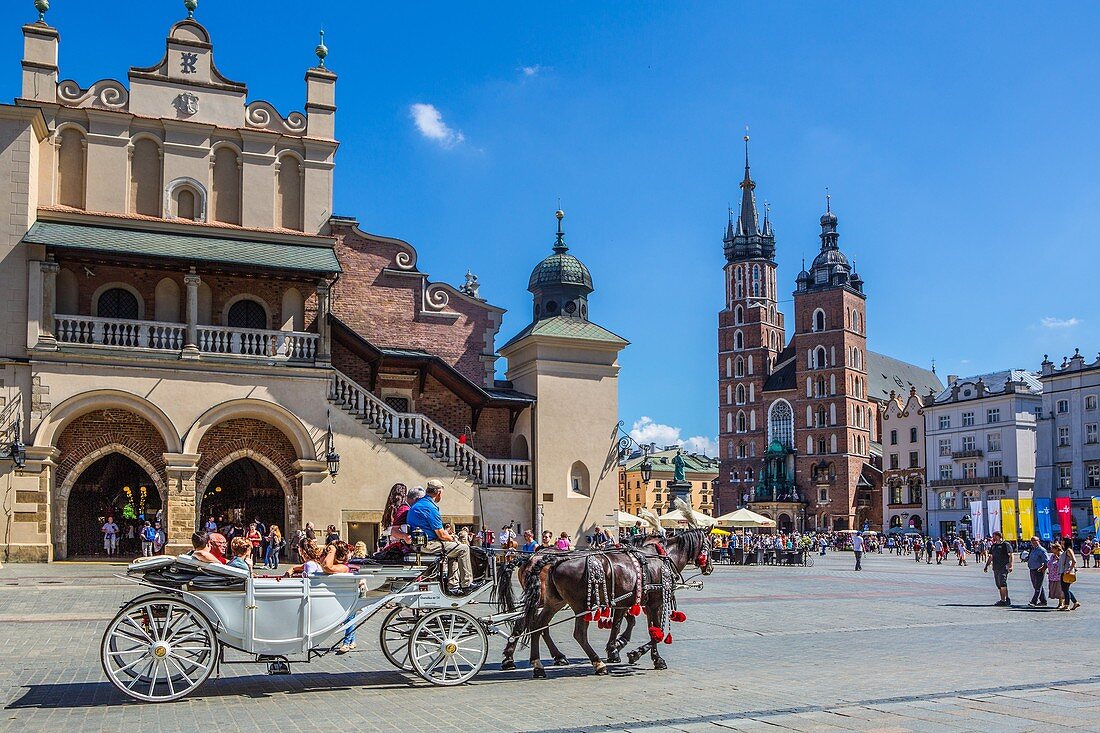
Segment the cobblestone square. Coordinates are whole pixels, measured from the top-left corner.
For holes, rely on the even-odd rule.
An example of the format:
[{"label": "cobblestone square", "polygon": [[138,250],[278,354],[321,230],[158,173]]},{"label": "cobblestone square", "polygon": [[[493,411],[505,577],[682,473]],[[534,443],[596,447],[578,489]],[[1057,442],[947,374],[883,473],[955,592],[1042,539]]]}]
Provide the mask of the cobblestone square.
[{"label": "cobblestone square", "polygon": [[[294,667],[294,675],[269,677],[252,665],[223,665],[222,674],[184,701],[158,705],[134,703],[117,694],[102,674],[97,657],[101,633],[119,604],[137,593],[137,588],[112,576],[122,567],[98,564],[9,565],[0,571],[0,692],[4,730],[275,730],[560,731],[955,731],[1093,729],[1100,709],[1100,676],[1095,667],[1096,642],[1088,630],[1097,620],[1100,570],[1082,570],[1077,590],[1084,606],[1073,614],[1027,608],[1029,581],[1018,569],[1011,578],[1013,608],[996,608],[992,578],[974,566],[930,565],[888,555],[866,556],[863,573],[852,572],[852,555],[832,552],[813,567],[719,567],[700,592],[682,591],[679,603],[690,619],[676,628],[675,643],[662,649],[670,668],[658,673],[647,663],[614,666],[609,677],[595,677],[564,626],[555,634],[574,662],[568,667],[549,667],[549,680],[532,680],[526,660],[513,673],[499,670],[500,637],[493,640],[489,666],[470,685],[438,689],[390,668],[377,648],[377,624],[363,626],[356,652]],[[593,632],[598,645],[606,632]]]}]

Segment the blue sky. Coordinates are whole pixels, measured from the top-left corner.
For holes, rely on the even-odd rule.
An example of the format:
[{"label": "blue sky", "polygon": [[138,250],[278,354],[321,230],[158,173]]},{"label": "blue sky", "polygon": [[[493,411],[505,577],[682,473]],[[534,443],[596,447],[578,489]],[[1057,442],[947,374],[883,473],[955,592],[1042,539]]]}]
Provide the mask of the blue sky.
[{"label": "blue sky", "polygon": [[[716,3],[388,4],[331,0],[309,6],[254,0],[200,0],[197,17],[212,32],[219,69],[286,113],[304,106],[303,72],[312,62],[317,28],[325,26],[330,68],[339,73],[336,213],[356,215],[368,231],[407,239],[418,248],[419,266],[437,280],[459,284],[468,267],[480,276],[483,296],[508,310],[500,343],[524,326],[530,312],[527,275],[552,244],[558,197],[566,213],[567,242],[593,272],[592,318],[633,342],[621,358],[620,414],[628,425],[650,418],[648,437],[712,437],[717,433],[716,314],[723,304],[721,236],[728,206],[738,201],[744,124],[749,124],[758,201],[769,200],[776,232],[781,291],[791,292],[801,257],[815,254],[826,185],[839,218],[840,242],[867,282],[870,349],[950,373],[969,374],[1009,367],[1037,369],[1044,352],[1059,358],[1078,345],[1091,360],[1100,346],[1096,290],[1100,147],[1096,142],[1099,6],[1088,4]],[[61,75],[86,84],[160,59],[167,27],[183,15],[182,2],[54,2],[48,20],[61,30]],[[18,92],[21,23],[35,18],[31,0],[4,2],[5,98]]]}]

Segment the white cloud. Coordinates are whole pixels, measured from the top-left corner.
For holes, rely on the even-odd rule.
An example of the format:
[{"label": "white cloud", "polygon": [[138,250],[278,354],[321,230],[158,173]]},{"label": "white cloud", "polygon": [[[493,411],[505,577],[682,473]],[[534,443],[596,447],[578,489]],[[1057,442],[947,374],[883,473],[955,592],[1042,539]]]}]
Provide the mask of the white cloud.
[{"label": "white cloud", "polygon": [[450,148],[465,141],[465,137],[463,133],[450,127],[444,122],[441,112],[433,104],[416,103],[410,106],[410,114],[419,132],[426,138],[438,143],[445,148]]},{"label": "white cloud", "polygon": [[1064,319],[1053,317],[1044,317],[1039,321],[1043,328],[1054,329],[1070,328],[1079,324],[1081,322],[1075,317]]},{"label": "white cloud", "polygon": [[524,66],[519,69],[525,77],[531,77],[535,76],[540,72],[542,68],[540,64],[534,64],[536,65]]},{"label": "white cloud", "polygon": [[649,416],[643,416],[633,424],[630,434],[633,439],[642,444],[655,443],[659,449],[669,445],[682,445],[686,451],[701,453],[710,456],[717,456],[718,450],[716,438],[704,436],[695,436],[685,439],[681,438],[681,428],[654,422]]}]

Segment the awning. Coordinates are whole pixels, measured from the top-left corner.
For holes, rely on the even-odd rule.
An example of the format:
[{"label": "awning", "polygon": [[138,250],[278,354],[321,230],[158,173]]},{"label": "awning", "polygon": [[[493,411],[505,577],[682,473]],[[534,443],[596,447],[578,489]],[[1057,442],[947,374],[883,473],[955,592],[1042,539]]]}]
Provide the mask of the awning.
[{"label": "awning", "polygon": [[776,526],[775,521],[754,512],[746,508],[742,508],[734,512],[723,515],[716,518],[716,523],[720,525],[747,528],[753,527],[758,528],[772,528]]},{"label": "awning", "polygon": [[185,262],[219,263],[278,270],[315,273],[334,273],[342,271],[332,247],[325,246],[163,232],[116,227],[45,221],[37,221],[23,238],[24,242],[81,252],[121,256],[176,259]]}]

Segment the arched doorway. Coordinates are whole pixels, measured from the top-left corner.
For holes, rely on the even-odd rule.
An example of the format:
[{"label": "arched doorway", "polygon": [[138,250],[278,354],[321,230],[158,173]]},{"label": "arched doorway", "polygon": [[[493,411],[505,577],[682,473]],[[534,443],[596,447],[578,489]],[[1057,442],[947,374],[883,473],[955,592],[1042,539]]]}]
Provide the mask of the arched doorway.
[{"label": "arched doorway", "polygon": [[[113,516],[120,530],[119,556],[136,556],[140,554],[140,529],[144,520],[155,521],[162,510],[161,497],[155,483],[146,470],[128,456],[114,451],[98,459],[84,470],[74,482],[68,496],[66,542],[66,557],[105,555],[102,528],[107,516]],[[129,536],[132,527],[134,535],[133,540]]]},{"label": "arched doorway", "polygon": [[922,519],[919,515],[915,515],[909,518],[909,525],[913,530],[921,531],[923,527],[923,523]]},{"label": "arched doorway", "polygon": [[785,533],[790,533],[793,529],[793,523],[791,518],[787,513],[782,513],[778,515],[777,524],[780,532]]},{"label": "arched doorway", "polygon": [[199,512],[200,524],[212,515],[219,526],[231,523],[240,523],[246,531],[248,523],[258,517],[264,525],[277,524],[286,533],[286,495],[283,483],[267,466],[251,457],[242,457],[220,469],[207,484],[203,492]]}]

